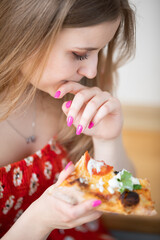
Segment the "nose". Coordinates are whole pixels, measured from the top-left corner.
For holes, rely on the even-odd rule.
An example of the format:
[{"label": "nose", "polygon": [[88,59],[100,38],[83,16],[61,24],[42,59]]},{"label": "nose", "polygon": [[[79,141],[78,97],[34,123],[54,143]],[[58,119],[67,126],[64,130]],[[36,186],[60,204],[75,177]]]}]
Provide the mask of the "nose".
[{"label": "nose", "polygon": [[85,62],[82,62],[82,63],[77,72],[78,72],[78,74],[84,77],[87,77],[89,79],[94,79],[92,78],[96,77],[97,73],[97,66],[98,60],[98,56],[94,56],[96,57],[89,59],[83,61]]}]

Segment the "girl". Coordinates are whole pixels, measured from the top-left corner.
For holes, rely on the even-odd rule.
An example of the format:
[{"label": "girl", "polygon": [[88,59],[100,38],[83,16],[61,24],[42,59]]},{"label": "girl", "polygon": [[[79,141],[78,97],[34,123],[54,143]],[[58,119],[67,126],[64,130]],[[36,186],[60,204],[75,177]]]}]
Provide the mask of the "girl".
[{"label": "girl", "polygon": [[116,170],[124,168],[133,171],[133,167],[125,153],[121,139],[122,121],[122,114],[119,101],[113,95],[113,75],[122,62],[131,56],[134,45],[134,14],[127,0],[31,0],[0,0],[0,107],[1,111],[0,138],[0,234],[3,240],[13,239],[105,239],[103,229],[98,221],[90,222],[99,218],[102,214],[95,209],[101,202],[94,199],[75,205],[69,204],[63,199],[57,200],[54,187],[59,185],[74,169],[74,164],[87,149],[95,159],[104,159],[106,163],[114,166]]}]

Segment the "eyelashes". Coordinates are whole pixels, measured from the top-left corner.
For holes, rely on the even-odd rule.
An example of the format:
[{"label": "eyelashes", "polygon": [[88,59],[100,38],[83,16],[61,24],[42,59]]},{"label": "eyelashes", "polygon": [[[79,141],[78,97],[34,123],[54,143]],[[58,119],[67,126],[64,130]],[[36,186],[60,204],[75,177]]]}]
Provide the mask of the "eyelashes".
[{"label": "eyelashes", "polygon": [[76,58],[78,60],[82,61],[88,59],[88,55],[87,54],[83,55],[79,55],[73,52],[73,54]]}]

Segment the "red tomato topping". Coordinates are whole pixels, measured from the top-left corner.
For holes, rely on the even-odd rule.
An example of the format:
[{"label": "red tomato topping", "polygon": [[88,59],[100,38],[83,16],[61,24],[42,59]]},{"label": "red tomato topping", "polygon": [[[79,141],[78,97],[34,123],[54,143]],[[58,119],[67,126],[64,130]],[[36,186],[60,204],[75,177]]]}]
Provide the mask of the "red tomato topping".
[{"label": "red tomato topping", "polygon": [[[95,168],[93,169],[92,170],[93,175],[102,175],[100,176],[108,174],[111,170],[112,172],[113,167],[109,165],[108,165],[103,161],[99,161],[104,163],[104,166],[101,167],[101,170],[98,174],[97,171]],[[85,158],[86,168],[87,170],[87,166],[90,159],[90,156],[88,152],[89,151],[85,152]]]}]

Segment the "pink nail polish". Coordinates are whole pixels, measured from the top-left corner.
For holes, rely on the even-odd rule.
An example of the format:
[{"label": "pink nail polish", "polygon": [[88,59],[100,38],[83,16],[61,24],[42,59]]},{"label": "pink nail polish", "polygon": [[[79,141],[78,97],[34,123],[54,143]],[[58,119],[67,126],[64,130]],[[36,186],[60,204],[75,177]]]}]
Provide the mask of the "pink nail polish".
[{"label": "pink nail polish", "polygon": [[94,123],[91,121],[88,127],[90,130],[94,125]]},{"label": "pink nail polish", "polygon": [[92,203],[92,207],[96,207],[100,205],[102,203],[101,200],[97,200]]},{"label": "pink nail polish", "polygon": [[66,108],[70,108],[72,101],[68,101],[66,104]]},{"label": "pink nail polish", "polygon": [[76,132],[76,135],[80,135],[83,129],[82,125],[78,125]]},{"label": "pink nail polish", "polygon": [[73,117],[71,116],[69,116],[67,120],[67,124],[69,128],[73,123]]},{"label": "pink nail polish", "polygon": [[71,161],[66,165],[65,170],[69,169],[67,168],[73,163]]},{"label": "pink nail polish", "polygon": [[61,93],[61,91],[57,91],[54,96],[54,98],[59,98],[59,97]]}]

